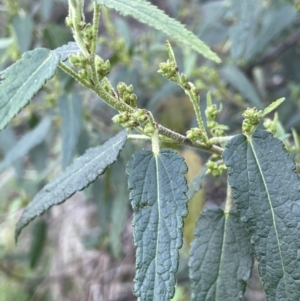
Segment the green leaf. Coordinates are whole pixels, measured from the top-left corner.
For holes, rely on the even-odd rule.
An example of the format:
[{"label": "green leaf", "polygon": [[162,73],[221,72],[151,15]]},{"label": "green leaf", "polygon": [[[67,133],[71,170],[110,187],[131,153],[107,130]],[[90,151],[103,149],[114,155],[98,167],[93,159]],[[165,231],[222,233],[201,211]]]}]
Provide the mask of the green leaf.
[{"label": "green leaf", "polygon": [[98,4],[107,6],[109,8],[114,9],[124,16],[131,16],[139,21],[148,25],[164,33],[178,41],[189,46],[202,55],[208,59],[212,60],[218,63],[221,62],[220,58],[203,42],[198,38],[191,32],[185,28],[182,24],[166,15],[165,13],[157,8],[147,1],[143,0],[96,0]]},{"label": "green leaf", "polygon": [[295,7],[291,4],[287,4],[277,9],[272,9],[268,8],[264,16],[261,21],[261,30],[257,36],[257,37],[253,42],[253,46],[249,50],[246,55],[246,59],[250,60],[254,58],[257,54],[266,49],[270,42],[284,30],[293,24],[298,15]]},{"label": "green leaf", "polygon": [[283,97],[284,98],[280,98],[273,102],[263,110],[262,114],[263,118],[264,116],[270,113],[274,110],[280,105],[284,102],[285,98]]},{"label": "green leaf", "polygon": [[68,59],[68,55],[71,54],[75,54],[81,51],[77,43],[75,42],[68,42],[68,44],[64,45],[53,50],[53,52],[54,52],[60,55],[60,57],[61,61],[65,61]]},{"label": "green leaf", "polygon": [[257,30],[256,21],[258,17],[258,12],[261,5],[255,0],[249,0],[245,1],[237,0],[231,0],[230,3],[231,12],[233,15],[232,17],[235,21],[229,29],[229,35],[231,42],[231,58],[238,58],[242,57],[246,50],[252,46],[252,42],[255,36],[255,31]]},{"label": "green leaf", "polygon": [[133,223],[134,229],[134,242],[137,247],[136,256],[136,272],[134,290],[138,300],[149,301],[161,301],[170,300],[174,294],[174,287],[176,283],[175,274],[177,270],[179,257],[178,249],[182,246],[182,237],[183,219],[187,214],[187,188],[186,181],[183,174],[187,172],[187,167],[182,157],[174,151],[170,149],[163,149],[156,155],[148,150],[140,151],[134,154],[128,165],[127,170],[129,177],[130,200],[134,211]]},{"label": "green leaf", "polygon": [[43,141],[46,137],[49,131],[51,124],[51,120],[49,117],[45,117],[42,122],[40,122],[36,128],[29,132],[20,139],[10,150],[6,155],[3,161],[0,162],[0,172],[2,171],[16,161],[24,156],[32,149]]},{"label": "green leaf", "polygon": [[195,231],[195,238],[191,246],[189,265],[190,267],[190,276],[192,283],[192,300],[203,301],[239,301],[244,293],[246,285],[246,280],[250,277],[253,264],[253,260],[252,247],[250,241],[250,236],[244,225],[240,221],[238,214],[233,210],[226,214],[221,208],[216,207],[212,207],[204,210],[199,219]]},{"label": "green leaf", "polygon": [[62,130],[62,168],[64,169],[68,166],[71,161],[79,136],[81,129],[81,123],[82,119],[81,116],[82,110],[81,97],[76,93],[66,96],[62,96],[59,100],[58,104],[62,121],[61,132]]},{"label": "green leaf", "polygon": [[19,48],[21,53],[23,53],[29,50],[32,38],[32,34],[33,26],[32,18],[29,14],[20,13],[20,14],[15,16],[12,21],[12,24],[15,31]]},{"label": "green leaf", "polygon": [[251,137],[240,135],[234,137],[227,144],[223,156],[225,163],[229,168],[229,182],[232,188],[233,197],[242,220],[250,232],[252,241],[259,264],[259,271],[268,300],[286,301],[300,300],[300,259],[299,255],[300,243],[300,196],[299,189],[300,185],[298,176],[294,173],[295,165],[281,141],[273,137],[271,133],[264,131],[255,131]]},{"label": "green leaf", "polygon": [[124,178],[124,173],[120,172],[125,170],[125,166],[124,162],[120,162],[120,164],[115,164],[114,167],[113,174],[112,174],[115,184],[115,193],[113,201],[112,199],[111,218],[111,230],[109,235],[112,254],[115,258],[119,258],[121,251],[121,236],[124,230],[124,226],[125,224],[129,206],[129,200],[128,193],[127,182]]},{"label": "green leaf", "polygon": [[45,246],[47,234],[47,224],[45,221],[41,220],[35,223],[32,228],[31,243],[30,248],[29,259],[29,263],[31,269],[35,268],[43,252]]},{"label": "green leaf", "polygon": [[1,73],[0,88],[0,130],[6,127],[9,122],[22,108],[26,106],[33,97],[43,86],[47,80],[51,78],[54,74],[59,61],[59,55],[47,49],[42,48],[38,48],[32,51],[27,52],[18,61]]},{"label": "green leaf", "polygon": [[[12,128],[8,126],[7,128],[0,132],[0,147],[4,153],[4,157],[8,155],[9,155],[9,153],[14,147],[17,143],[17,139],[15,133]],[[12,164],[15,170],[16,174],[19,179],[23,176],[24,171],[21,159],[16,159]]]},{"label": "green leaf", "polygon": [[40,215],[53,206],[61,203],[72,196],[76,192],[82,190],[95,180],[100,175],[104,173],[107,168],[116,161],[121,151],[125,144],[127,136],[125,130],[116,135],[101,146],[91,148],[82,156],[78,158],[60,175],[45,186],[34,198],[25,209],[21,217],[16,226],[15,236],[16,240],[25,226],[36,217]]},{"label": "green leaf", "polygon": [[254,87],[247,77],[246,77],[242,71],[233,65],[227,65],[221,69],[220,72],[221,75],[224,79],[227,82],[231,85],[238,91],[248,100],[255,106],[259,109],[262,109],[263,106],[261,101]]}]

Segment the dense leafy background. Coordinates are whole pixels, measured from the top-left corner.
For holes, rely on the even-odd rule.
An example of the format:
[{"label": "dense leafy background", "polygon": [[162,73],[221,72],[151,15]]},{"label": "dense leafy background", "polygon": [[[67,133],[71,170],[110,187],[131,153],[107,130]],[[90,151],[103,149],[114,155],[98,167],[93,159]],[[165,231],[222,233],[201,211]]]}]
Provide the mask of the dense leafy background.
[{"label": "dense leafy background", "polygon": [[[127,189],[126,164],[135,150],[149,147],[148,143],[129,143],[123,151],[119,161],[85,191],[77,193],[66,203],[52,209],[23,232],[17,248],[14,243],[14,228],[24,206],[28,204],[39,190],[89,147],[100,145],[121,130],[110,122],[114,112],[89,91],[83,89],[67,76],[58,71],[54,78],[37,94],[33,100],[0,134],[1,165],[0,186],[1,192],[0,213],[0,300],[47,300],[135,300],[132,294],[132,283],[134,275],[134,251],[131,223],[132,212],[129,206],[129,195]],[[291,127],[297,133],[300,129],[299,101],[300,97],[299,14],[292,4],[298,1],[276,0],[184,1],[178,0],[156,1],[150,1],[179,21],[213,48],[223,60],[222,65],[215,65],[201,57],[191,49],[171,40],[181,72],[186,73],[199,88],[203,100],[208,90],[212,92],[213,101],[218,104],[223,102],[223,110],[218,121],[231,127],[229,134],[240,133],[242,117],[240,113],[248,106],[264,107],[277,98],[285,96],[287,100],[279,109],[279,124],[273,129],[275,136],[283,140],[295,159],[299,160],[299,140],[295,145],[291,136]],[[109,76],[113,84],[123,81],[134,86],[139,106],[149,108],[162,124],[182,133],[195,124],[192,108],[188,100],[180,89],[157,74],[159,63],[166,60],[167,56],[164,45],[166,36],[130,18],[121,17],[117,13],[104,10],[102,14],[98,52],[105,58],[109,58],[113,67]],[[66,0],[12,1],[0,1],[0,70],[3,70],[27,51],[40,47],[54,49],[72,41],[72,35],[63,23],[67,12]],[[189,204],[191,215],[185,221],[184,244],[180,252],[178,283],[174,300],[190,300],[188,273],[189,242],[193,239],[193,229],[200,211],[208,204],[222,205],[226,196],[226,176],[214,180],[211,176],[202,177],[207,155],[192,150],[180,149],[190,168],[187,178],[191,188],[189,198],[193,196]],[[265,299],[255,268],[247,287],[245,301],[261,301]],[[87,19],[91,19],[90,5],[86,3]],[[73,124],[72,130],[65,125],[69,122]],[[76,122],[74,116],[81,116]],[[196,194],[197,187],[203,187]]]}]

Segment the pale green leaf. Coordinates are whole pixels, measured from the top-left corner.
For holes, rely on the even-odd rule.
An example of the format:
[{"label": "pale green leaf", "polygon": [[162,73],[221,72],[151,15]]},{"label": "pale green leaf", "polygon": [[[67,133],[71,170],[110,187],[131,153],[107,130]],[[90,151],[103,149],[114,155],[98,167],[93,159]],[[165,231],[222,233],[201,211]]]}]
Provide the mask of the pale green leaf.
[{"label": "pale green leaf", "polygon": [[134,242],[137,247],[136,256],[136,272],[134,288],[135,293],[139,300],[144,301],[166,301],[171,299],[174,294],[174,287],[176,283],[175,274],[177,270],[179,258],[178,250],[182,245],[182,235],[183,219],[187,214],[187,186],[185,178],[183,174],[187,172],[187,167],[182,157],[177,153],[170,149],[163,149],[156,155],[147,150],[140,151],[134,154],[128,165],[127,171],[129,178],[130,199],[134,212],[133,222],[134,232]]},{"label": "pale green leaf", "polygon": [[[8,155],[11,149],[13,149],[17,142],[17,139],[14,131],[11,127],[7,126],[4,130],[0,131],[0,149],[3,151],[4,157]],[[12,165],[14,167],[17,177],[20,178],[22,177],[24,171],[21,159],[17,159]]]},{"label": "pale green leaf", "polygon": [[45,117],[34,129],[23,136],[6,154],[3,161],[0,162],[0,172],[2,171],[16,161],[24,156],[32,149],[43,141],[46,137],[49,131],[51,124],[51,120],[49,117]]},{"label": "pale green leaf", "polygon": [[280,98],[273,102],[267,107],[263,110],[262,114],[264,114],[261,116],[265,117],[264,116],[270,113],[274,110],[280,105],[284,102],[285,98],[283,97],[284,98]]},{"label": "pale green leaf", "polygon": [[77,43],[75,42],[68,42],[68,44],[64,45],[53,50],[53,52],[54,52],[60,55],[61,62],[62,61],[66,61],[68,58],[69,54],[75,54],[80,52],[80,49]]},{"label": "pale green leaf", "polygon": [[62,168],[65,169],[69,164],[71,162],[81,129],[81,125],[82,117],[81,115],[82,109],[81,99],[77,92],[66,96],[62,96],[59,100],[58,104],[62,121],[61,127],[62,137]]},{"label": "pale green leaf", "polygon": [[220,58],[203,42],[191,32],[186,29],[182,24],[166,15],[165,13],[154,6],[150,2],[143,0],[96,0],[98,4],[106,6],[111,9],[114,9],[124,16],[131,16],[139,21],[148,25],[164,33],[178,41],[189,46],[202,55],[208,59],[212,60],[218,63],[221,62]]},{"label": "pale green leaf", "polygon": [[124,177],[125,163],[121,161],[119,165],[115,164],[112,176],[115,183],[115,191],[114,198],[110,201],[112,201],[111,215],[111,228],[109,236],[112,253],[113,256],[117,258],[121,255],[121,247],[122,243],[121,236],[124,229],[125,224],[129,206],[129,200],[128,193],[127,182]]},{"label": "pale green leaf", "polygon": [[199,301],[239,301],[245,292],[246,282],[250,277],[253,264],[253,260],[252,247],[250,241],[250,236],[244,225],[240,221],[238,214],[233,210],[229,213],[225,213],[221,208],[213,207],[204,210],[199,219],[195,231],[195,238],[191,246],[189,265],[190,267],[190,278],[192,282],[192,300]]},{"label": "pale green leaf", "polygon": [[19,48],[21,53],[23,53],[29,50],[32,39],[32,34],[33,26],[32,17],[28,14],[24,14],[22,11],[21,13],[13,17],[12,22],[13,27],[15,31]]},{"label": "pale green leaf", "polygon": [[95,180],[100,175],[104,173],[107,168],[116,161],[121,151],[125,144],[127,135],[125,131],[123,131],[100,146],[87,150],[85,154],[77,159],[61,174],[45,186],[34,198],[25,209],[20,219],[17,224],[15,234],[16,240],[24,227],[36,217],[40,215],[53,206],[61,203],[72,196],[76,192],[82,190]]},{"label": "pale green leaf", "polygon": [[293,24],[298,15],[295,7],[291,4],[287,4],[277,9],[273,9],[268,8],[262,20],[261,29],[259,33],[254,41],[252,46],[249,50],[246,55],[246,59],[249,60],[253,59],[256,55],[262,51],[267,48],[271,41],[283,31],[287,28]]},{"label": "pale green leaf", "polygon": [[220,73],[224,80],[234,87],[237,91],[238,91],[249,101],[258,108],[261,109],[263,105],[253,85],[240,69],[233,65],[225,65],[220,71]]},{"label": "pale green leaf", "polygon": [[0,81],[0,130],[6,127],[9,122],[22,108],[26,106],[33,97],[43,86],[48,79],[52,78],[54,74],[59,61],[59,55],[47,49],[42,48],[38,48],[32,51],[26,52],[21,59],[8,68],[3,72],[1,72]]},{"label": "pale green leaf", "polygon": [[255,131],[251,137],[240,135],[234,137],[227,144],[223,156],[225,163],[229,168],[229,182],[232,188],[233,197],[242,220],[250,232],[255,253],[259,263],[259,271],[268,300],[285,301],[300,300],[300,258],[299,254],[300,246],[300,191],[300,184],[298,176],[294,173],[295,165],[281,141],[273,137],[271,133],[264,131]]},{"label": "pale green leaf", "polygon": [[229,29],[229,34],[231,45],[231,58],[238,58],[242,57],[248,48],[252,47],[253,40],[255,36],[256,27],[256,21],[258,16],[257,11],[261,5],[255,0],[231,0],[231,12],[233,15],[232,17],[235,21]]}]

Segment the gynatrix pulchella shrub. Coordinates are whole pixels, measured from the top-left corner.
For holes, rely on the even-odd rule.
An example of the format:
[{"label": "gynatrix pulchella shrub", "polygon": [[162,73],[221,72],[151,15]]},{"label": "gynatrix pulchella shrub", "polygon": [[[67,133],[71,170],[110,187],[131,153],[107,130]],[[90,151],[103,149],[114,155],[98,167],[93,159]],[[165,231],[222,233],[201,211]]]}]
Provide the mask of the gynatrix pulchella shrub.
[{"label": "gynatrix pulchella shrub", "polygon": [[[78,191],[84,189],[116,161],[128,140],[141,139],[151,139],[152,149],[135,152],[127,166],[129,194],[133,210],[133,236],[136,247],[136,272],[133,291],[140,301],[168,301],[174,296],[180,248],[183,242],[183,218],[188,215],[187,203],[202,184],[204,177],[201,172],[188,187],[184,176],[187,167],[182,156],[171,148],[160,148],[160,142],[185,145],[208,152],[213,155],[206,165],[207,171],[217,176],[228,168],[228,185],[225,209],[214,207],[207,208],[200,215],[195,232],[195,238],[191,246],[189,260],[192,300],[202,301],[228,301],[241,300],[256,257],[267,300],[272,301],[300,301],[300,182],[294,170],[295,165],[283,144],[269,132],[256,129],[262,118],[282,103],[284,99],[279,99],[264,110],[249,108],[244,112],[243,135],[225,136],[226,125],[219,124],[216,120],[222,108],[212,104],[211,95],[207,94],[206,123],[203,120],[199,106],[199,91],[185,74],[180,73],[170,43],[166,43],[169,59],[161,64],[158,72],[164,77],[180,86],[191,101],[197,122],[196,126],[183,135],[163,126],[156,121],[150,111],[137,107],[137,98],[132,87],[120,82],[115,89],[107,77],[110,70],[110,60],[104,61],[96,52],[100,6],[106,6],[125,15],[129,15],[161,31],[198,52],[208,59],[219,63],[221,59],[200,40],[180,24],[146,1],[142,0],[94,0],[94,16],[92,24],[85,22],[83,8],[84,0],[69,0],[69,14],[65,22],[72,32],[75,41],[54,50],[39,48],[25,53],[22,58],[1,73],[0,94],[0,130],[4,129],[15,116],[54,75],[58,68],[70,75],[82,85],[91,90],[110,106],[119,111],[112,120],[125,129],[100,146],[89,149],[42,189],[26,207],[16,227],[16,241],[25,226],[52,207],[65,201]],[[31,134],[38,144],[40,140],[39,129],[51,126],[47,117]],[[10,157],[19,158],[24,154],[16,150]],[[10,159],[0,164],[1,171]]]}]

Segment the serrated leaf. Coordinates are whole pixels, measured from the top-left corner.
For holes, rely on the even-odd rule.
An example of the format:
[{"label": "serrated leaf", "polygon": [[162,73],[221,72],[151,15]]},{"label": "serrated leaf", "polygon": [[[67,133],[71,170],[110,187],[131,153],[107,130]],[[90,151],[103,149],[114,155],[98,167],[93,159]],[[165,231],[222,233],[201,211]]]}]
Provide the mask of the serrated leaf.
[{"label": "serrated leaf", "polygon": [[264,131],[255,131],[251,137],[240,135],[234,137],[227,144],[223,156],[225,163],[229,168],[229,182],[232,188],[233,197],[240,213],[241,219],[246,225],[251,234],[251,240],[255,247],[254,249],[259,263],[259,272],[263,282],[267,300],[286,301],[300,300],[300,259],[299,255],[300,243],[300,192],[299,194],[300,184],[298,176],[294,173],[295,165],[281,141],[273,137],[271,133]]},{"label": "serrated leaf", "polygon": [[139,21],[148,25],[170,36],[180,42],[189,46],[202,55],[208,59],[212,60],[218,63],[221,62],[220,58],[203,42],[198,38],[191,32],[186,29],[182,24],[166,15],[163,11],[159,10],[158,8],[147,1],[143,0],[97,0],[98,4],[107,6],[109,8],[114,9],[124,16],[131,16]]},{"label": "serrated leaf", "polygon": [[78,158],[61,174],[45,186],[34,198],[25,209],[16,226],[15,236],[16,240],[25,226],[36,217],[40,215],[53,206],[61,203],[72,196],[76,192],[82,190],[95,180],[100,175],[104,173],[107,167],[108,167],[116,161],[125,144],[127,136],[125,130],[116,135],[101,146],[91,148],[82,156]]},{"label": "serrated leaf", "polygon": [[64,45],[53,50],[53,52],[54,52],[60,55],[60,57],[61,61],[65,61],[68,59],[68,55],[71,54],[75,54],[81,51],[80,50],[80,49],[76,42],[68,42],[68,44]]},{"label": "serrated leaf", "polygon": [[182,235],[183,219],[187,214],[187,199],[186,195],[187,189],[186,181],[183,174],[187,172],[187,167],[182,157],[177,153],[170,149],[163,149],[156,155],[147,150],[140,151],[134,154],[127,167],[128,181],[130,192],[130,198],[134,213],[133,221],[134,233],[134,242],[137,247],[136,256],[136,272],[134,288],[135,293],[139,300],[144,301],[163,301],[170,300],[174,294],[174,287],[176,282],[175,275],[178,265],[179,255],[178,250],[182,245]]},{"label": "serrated leaf", "polygon": [[26,52],[21,59],[8,68],[1,74],[0,89],[0,130],[6,127],[8,123],[33,97],[43,86],[47,80],[51,78],[54,74],[59,61],[59,55],[47,49],[42,48],[38,48],[32,51]]},{"label": "serrated leaf", "polygon": [[250,277],[253,264],[253,260],[252,247],[250,241],[250,236],[244,225],[240,222],[238,214],[233,210],[229,213],[225,213],[221,208],[215,207],[204,209],[198,221],[195,232],[195,238],[191,246],[189,265],[190,267],[190,278],[192,282],[192,300],[203,301],[239,301],[244,293],[246,285],[246,280]]},{"label": "serrated leaf", "polygon": [[61,129],[62,135],[62,168],[64,169],[68,166],[71,161],[79,136],[81,129],[81,123],[82,119],[81,116],[82,110],[81,97],[76,93],[66,96],[62,96],[59,100],[58,104],[62,121]]},{"label": "serrated leaf", "polygon": [[14,146],[6,155],[3,161],[0,162],[0,172],[2,171],[16,161],[24,156],[32,149],[43,141],[46,137],[49,131],[51,124],[51,120],[49,117],[45,117],[36,127],[21,138],[21,140],[17,142]]}]

